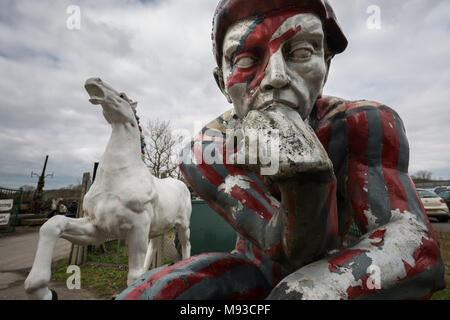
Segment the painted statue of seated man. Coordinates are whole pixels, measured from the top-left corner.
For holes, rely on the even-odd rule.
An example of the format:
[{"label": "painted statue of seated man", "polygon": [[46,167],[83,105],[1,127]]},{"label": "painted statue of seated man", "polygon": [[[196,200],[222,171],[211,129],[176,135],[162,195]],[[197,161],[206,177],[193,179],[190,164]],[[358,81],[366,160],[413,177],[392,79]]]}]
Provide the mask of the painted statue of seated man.
[{"label": "painted statue of seated man", "polygon": [[[228,253],[204,253],[178,263],[149,271],[120,295],[118,299],[409,299],[426,298],[444,286],[444,265],[440,256],[439,245],[408,173],[409,149],[402,120],[395,111],[380,103],[365,101],[351,101],[323,95],[322,89],[326,81],[332,58],[346,49],[347,41],[338,24],[332,8],[326,0],[224,0],[219,3],[214,20],[213,41],[218,66],[213,73],[222,92],[234,108],[215,119],[194,139],[183,156],[181,169],[191,187],[239,233],[235,251]],[[264,163],[262,155],[272,152],[277,156],[278,163]],[[257,145],[248,140],[255,136],[259,137]],[[268,147],[272,142],[277,148]]]}]

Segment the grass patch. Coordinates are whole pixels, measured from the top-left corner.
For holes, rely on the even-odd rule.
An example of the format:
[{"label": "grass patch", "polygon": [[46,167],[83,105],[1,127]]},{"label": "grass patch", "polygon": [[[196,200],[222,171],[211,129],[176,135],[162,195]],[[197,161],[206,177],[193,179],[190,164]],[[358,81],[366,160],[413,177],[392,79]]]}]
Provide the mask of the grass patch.
[{"label": "grass patch", "polygon": [[[123,240],[120,244],[119,252],[117,249],[119,241],[115,240],[104,243],[104,251],[96,248],[89,252],[87,259],[87,264],[80,267],[81,271],[81,288],[95,292],[99,297],[108,299],[119,294],[127,288],[128,258],[127,248]],[[66,273],[68,265],[68,258],[57,262],[52,271],[52,279],[57,280],[66,281],[71,274]],[[169,259],[164,259],[164,264],[170,264],[174,262]],[[120,254],[117,256],[117,251]]]},{"label": "grass patch", "polygon": [[[81,288],[95,292],[100,298],[110,298],[118,294],[127,288],[128,258],[126,247],[124,241],[120,242],[119,255],[117,255],[118,240],[106,242],[104,245],[104,251],[96,248],[89,252],[87,259],[87,264],[80,267],[81,273]],[[71,274],[66,273],[68,265],[68,259],[64,259],[59,261],[52,270],[52,279],[66,281]]]},{"label": "grass patch", "polygon": [[448,284],[446,288],[446,289],[437,292],[432,295],[431,300],[450,300],[450,284]]},{"label": "grass patch", "polygon": [[[117,249],[118,247],[118,239],[113,241],[109,241],[105,243],[103,247],[104,251],[101,250],[97,247],[93,247],[92,251],[88,253],[87,259],[87,263],[96,263],[109,264],[128,265],[128,255],[127,248],[124,241],[120,241],[119,253]],[[119,254],[119,256],[116,255]]]},{"label": "grass patch", "polygon": [[[81,271],[81,288],[92,291],[102,298],[110,298],[118,294],[127,288],[126,281],[127,283],[127,277],[128,269],[121,266],[107,266],[85,265],[80,267]],[[66,281],[70,275],[66,273],[68,265],[68,259],[65,259],[58,262],[52,271],[52,279]]]}]

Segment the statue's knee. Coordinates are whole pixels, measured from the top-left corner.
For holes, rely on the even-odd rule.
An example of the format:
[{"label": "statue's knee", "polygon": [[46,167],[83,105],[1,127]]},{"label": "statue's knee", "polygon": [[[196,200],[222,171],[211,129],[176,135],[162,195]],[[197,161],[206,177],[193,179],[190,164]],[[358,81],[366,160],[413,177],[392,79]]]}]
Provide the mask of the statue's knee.
[{"label": "statue's knee", "polygon": [[65,223],[65,217],[61,216],[55,216],[50,219],[41,227],[39,232],[40,236],[51,236],[56,237],[60,235],[62,231],[64,223]]}]

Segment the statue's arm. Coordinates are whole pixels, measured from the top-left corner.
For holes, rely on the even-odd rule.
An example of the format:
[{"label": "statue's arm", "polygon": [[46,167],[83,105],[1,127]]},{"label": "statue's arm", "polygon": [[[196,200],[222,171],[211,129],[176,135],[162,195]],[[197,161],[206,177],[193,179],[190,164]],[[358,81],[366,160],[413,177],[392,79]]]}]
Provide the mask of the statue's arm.
[{"label": "statue's arm", "polygon": [[[242,235],[264,251],[269,258],[276,261],[293,270],[316,260],[325,254],[326,250],[337,237],[337,215],[335,203],[336,181],[331,163],[320,142],[312,131],[309,134],[314,143],[323,150],[314,160],[318,165],[308,164],[314,169],[295,172],[295,177],[285,179],[284,175],[288,169],[281,167],[282,177],[276,183],[282,195],[274,195],[260,176],[250,170],[241,169],[234,165],[219,162],[223,157],[214,157],[224,152],[225,137],[219,130],[210,130],[206,127],[182,153],[181,169],[188,183],[216,211]],[[321,170],[316,172],[316,167],[322,164]],[[218,120],[212,123],[216,129]]]},{"label": "statue's arm", "polygon": [[414,299],[427,297],[433,292],[444,286],[444,266],[440,256],[439,245],[427,218],[414,186],[408,174],[409,148],[402,121],[395,112],[386,107],[382,108],[371,108],[354,113],[346,118],[346,132],[348,136],[348,167],[344,193],[346,200],[352,209],[353,216],[363,234],[360,240],[354,245],[340,250],[302,268],[283,279],[273,291],[268,299],[354,299],[359,298],[378,299]]}]

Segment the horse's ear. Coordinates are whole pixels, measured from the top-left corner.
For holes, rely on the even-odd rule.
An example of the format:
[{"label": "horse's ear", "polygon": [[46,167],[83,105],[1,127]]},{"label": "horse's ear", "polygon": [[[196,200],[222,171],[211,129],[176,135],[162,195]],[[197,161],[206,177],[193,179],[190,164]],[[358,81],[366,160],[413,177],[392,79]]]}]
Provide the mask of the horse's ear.
[{"label": "horse's ear", "polygon": [[130,104],[133,109],[136,109],[137,107],[137,102],[133,102]]}]

